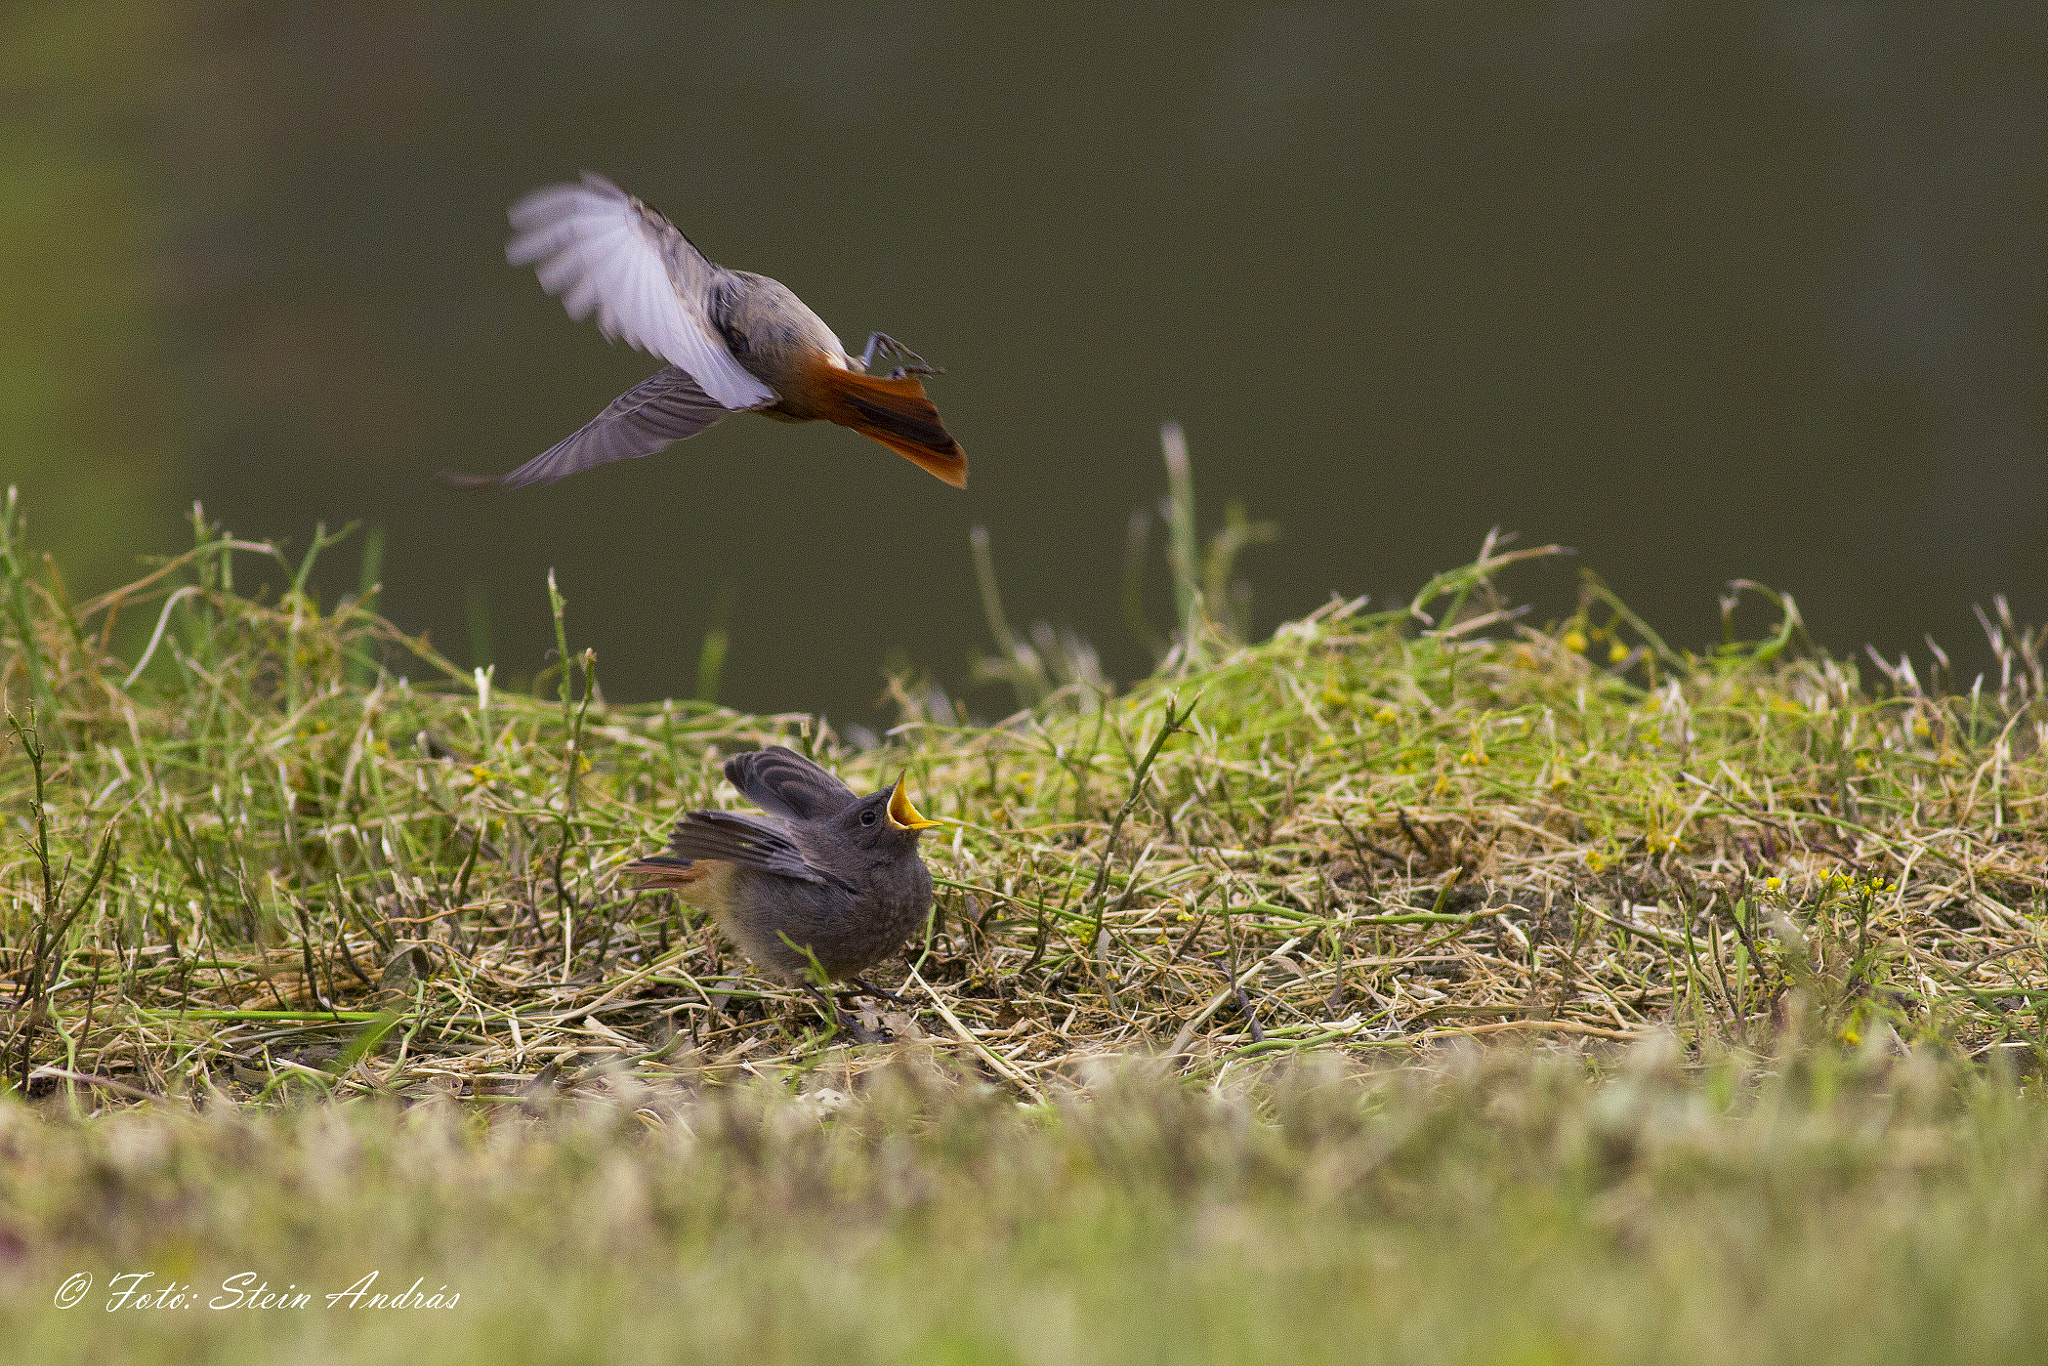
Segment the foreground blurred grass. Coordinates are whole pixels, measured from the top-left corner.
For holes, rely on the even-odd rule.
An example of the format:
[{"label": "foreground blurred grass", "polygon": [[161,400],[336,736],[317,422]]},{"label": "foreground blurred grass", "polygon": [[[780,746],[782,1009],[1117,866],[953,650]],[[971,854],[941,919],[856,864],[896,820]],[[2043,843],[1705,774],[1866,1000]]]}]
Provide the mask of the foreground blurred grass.
[{"label": "foreground blurred grass", "polygon": [[[1480,1052],[1364,1075],[1331,1060],[1200,1088],[1127,1066],[1050,1105],[1023,1108],[997,1089],[903,1060],[857,1077],[825,1069],[797,1096],[765,1082],[695,1096],[620,1080],[606,1099],[539,1102],[488,1121],[449,1102],[131,1110],[82,1125],[0,1104],[0,1318],[10,1360],[442,1360],[1175,1362],[1217,1360],[1581,1363],[2035,1361],[2048,1326],[2048,1108],[2005,1078],[1935,1064],[1795,1051],[1759,1075],[1729,1060],[1685,1071],[1671,1046],[1637,1045],[1610,1080],[1591,1082],[1579,1061]],[[460,1296],[454,1309],[376,1309],[326,1301],[373,1271],[376,1290]],[[195,1294],[199,1308],[108,1308],[110,1277],[143,1269],[150,1289]],[[212,1308],[262,1284],[314,1294],[304,1309]],[[54,1308],[56,1288],[81,1271],[95,1280],[76,1308]]]},{"label": "foreground blurred grass", "polygon": [[[1881,661],[1875,681],[1810,646],[1791,601],[1753,588],[1777,624],[1703,655],[1674,650],[1590,578],[1575,616],[1535,630],[1499,595],[1497,546],[1389,612],[1340,601],[1254,645],[1216,624],[1231,553],[1261,532],[1238,514],[1200,556],[1182,462],[1170,545],[1179,625],[1154,677],[1114,694],[1079,641],[1008,628],[985,540],[975,547],[1013,717],[982,726],[932,686],[894,681],[899,726],[853,744],[813,717],[746,717],[703,703],[607,705],[556,599],[561,662],[526,696],[457,669],[374,614],[374,584],[327,612],[305,591],[312,562],[196,524],[195,548],[127,589],[74,604],[56,570],[26,564],[13,503],[0,518],[0,696],[13,724],[0,784],[0,1335],[14,1359],[330,1359],[338,1353],[473,1358],[1097,1360],[1372,1356],[1419,1361],[2032,1359],[2044,1324],[2048,1116],[2034,1091],[2048,1025],[2042,942],[2048,723],[2038,634],[1987,617],[2002,675],[1969,687]],[[927,853],[942,888],[930,934],[910,947],[892,1046],[845,1048],[799,998],[752,978],[708,926],[617,877],[683,807],[733,802],[717,776],[725,754],[773,739],[806,747],[867,788],[907,771],[921,807],[962,821]],[[210,1310],[228,1276],[333,1295],[376,1270],[378,1290],[460,1294],[457,1310]],[[136,1271],[203,1290],[199,1308],[105,1310],[110,1276]],[[1550,1053],[1445,1054],[1478,1038],[1536,1041]],[[142,651],[115,657],[117,621],[150,623]],[[96,1287],[76,1309],[50,1307],[74,1272]]]}]

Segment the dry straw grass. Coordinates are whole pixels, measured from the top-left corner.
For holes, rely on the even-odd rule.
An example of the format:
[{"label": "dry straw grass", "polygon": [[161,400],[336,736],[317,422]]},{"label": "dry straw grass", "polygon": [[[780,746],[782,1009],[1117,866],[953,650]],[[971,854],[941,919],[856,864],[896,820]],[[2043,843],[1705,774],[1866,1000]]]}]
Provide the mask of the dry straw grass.
[{"label": "dry straw grass", "polygon": [[[901,724],[863,748],[807,716],[746,716],[699,703],[606,704],[555,598],[564,666],[519,695],[459,669],[374,614],[374,587],[324,613],[306,588],[323,536],[300,562],[196,522],[195,547],[125,589],[73,604],[55,568],[30,569],[11,498],[0,540],[0,686],[17,728],[0,771],[0,1044],[11,1083],[96,1106],[169,1091],[522,1095],[633,1077],[708,1080],[886,1057],[889,1047],[847,1051],[801,997],[755,978],[709,925],[618,876],[682,808],[739,803],[718,775],[724,756],[771,740],[802,747],[867,789],[906,771],[921,808],[962,822],[925,848],[941,889],[931,932],[900,973],[904,999],[869,1020],[1033,1096],[1089,1055],[1163,1052],[1187,1070],[1323,1047],[1378,1057],[1466,1035],[1606,1042],[1670,1028],[1686,1043],[1763,1047],[1786,1026],[1868,1051],[1910,1041],[2034,1054],[2048,1018],[2042,948],[2048,771],[2040,634],[1986,618],[2001,674],[1966,688],[1879,661],[1875,676],[1812,647],[1789,600],[1746,584],[1778,617],[1768,636],[1697,655],[1671,649],[1590,576],[1575,616],[1539,631],[1506,605],[1495,579],[1520,557],[1494,545],[1390,612],[1338,601],[1252,645],[1224,628],[1230,556],[1264,532],[1237,513],[1199,556],[1184,460],[1175,468],[1170,540],[1181,630],[1153,678],[1109,694],[1085,646],[1042,629],[1024,644],[1004,620],[985,538],[975,546],[999,654],[987,671],[1016,687],[1023,709],[987,726],[929,687],[894,686]],[[147,621],[146,649],[115,657],[116,622]]]}]

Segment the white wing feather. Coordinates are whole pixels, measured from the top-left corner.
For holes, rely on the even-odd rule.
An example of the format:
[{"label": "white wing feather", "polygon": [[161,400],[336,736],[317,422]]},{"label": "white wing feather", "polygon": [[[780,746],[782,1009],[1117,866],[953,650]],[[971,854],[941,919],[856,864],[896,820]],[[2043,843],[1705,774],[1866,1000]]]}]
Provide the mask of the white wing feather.
[{"label": "white wing feather", "polygon": [[771,404],[779,396],[737,363],[710,322],[706,297],[720,270],[664,218],[603,178],[586,173],[581,183],[547,186],[522,198],[508,213],[514,230],[506,255],[513,265],[533,265],[544,289],[560,297],[568,313],[579,321],[595,312],[601,331],[679,366],[725,409],[746,409]]}]

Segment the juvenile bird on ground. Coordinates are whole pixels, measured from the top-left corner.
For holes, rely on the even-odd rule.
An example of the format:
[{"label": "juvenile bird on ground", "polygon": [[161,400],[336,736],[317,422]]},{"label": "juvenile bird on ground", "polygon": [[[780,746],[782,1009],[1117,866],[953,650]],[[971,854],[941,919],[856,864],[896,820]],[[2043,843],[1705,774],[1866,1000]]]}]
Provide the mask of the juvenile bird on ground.
[{"label": "juvenile bird on ground", "polygon": [[932,880],[918,852],[919,831],[940,824],[917,813],[901,781],[864,798],[815,763],[782,746],[735,755],[724,766],[725,777],[768,815],[711,810],[690,811],[673,827],[668,855],[643,858],[625,866],[649,887],[668,889],[714,916],[725,933],[764,974],[822,997],[811,981],[813,960],[829,980],[849,980],[864,991],[885,996],[856,975],[899,948],[926,920],[932,901]]},{"label": "juvenile bird on ground", "polygon": [[[654,453],[737,412],[754,412],[783,421],[825,420],[851,428],[899,453],[953,487],[965,487],[968,463],[916,376],[940,373],[884,333],[872,333],[861,356],[851,357],[831,329],[789,289],[771,278],[713,264],[662,214],[600,176],[586,173],[580,182],[537,189],[510,208],[509,262],[536,267],[540,281],[578,321],[595,312],[602,332],[670,362],[664,369],[619,397],[584,427],[508,475],[480,476],[443,472],[443,480],[460,488],[513,487],[551,482],[595,465]],[[864,373],[878,353],[908,361],[882,377]]]}]

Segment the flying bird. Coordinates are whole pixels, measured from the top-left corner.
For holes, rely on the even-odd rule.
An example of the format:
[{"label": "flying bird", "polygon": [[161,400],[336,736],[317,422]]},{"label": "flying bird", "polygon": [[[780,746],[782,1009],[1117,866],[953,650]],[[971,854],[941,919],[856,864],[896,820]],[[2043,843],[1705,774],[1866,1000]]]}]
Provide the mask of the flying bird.
[{"label": "flying bird", "polygon": [[[662,370],[617,398],[589,423],[529,462],[501,477],[444,472],[441,479],[460,488],[513,487],[547,483],[602,463],[649,455],[741,411],[786,421],[826,420],[868,436],[956,488],[965,487],[967,461],[917,377],[940,373],[886,334],[872,333],[861,356],[851,356],[831,329],[787,287],[763,275],[727,269],[709,260],[662,214],[601,176],[585,173],[580,181],[539,188],[512,206],[508,261],[535,267],[541,284],[579,321],[595,313],[602,332],[669,362]],[[881,376],[865,373],[878,356],[908,361]]]}]

